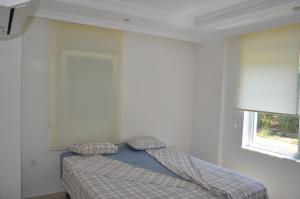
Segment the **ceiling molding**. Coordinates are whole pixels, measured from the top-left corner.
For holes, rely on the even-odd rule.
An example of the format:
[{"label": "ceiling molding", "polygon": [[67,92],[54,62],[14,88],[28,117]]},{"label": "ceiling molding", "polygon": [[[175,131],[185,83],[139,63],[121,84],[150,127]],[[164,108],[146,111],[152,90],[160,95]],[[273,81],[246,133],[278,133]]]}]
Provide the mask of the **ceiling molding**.
[{"label": "ceiling molding", "polygon": [[76,5],[82,7],[91,8],[99,10],[103,10],[121,14],[154,20],[179,26],[188,27],[190,28],[194,26],[194,20],[193,18],[181,17],[174,17],[171,13],[163,12],[159,12],[158,10],[147,7],[135,5],[130,3],[127,3],[116,0],[96,0],[98,1],[92,0],[55,0],[58,2],[72,5]]},{"label": "ceiling molding", "polygon": [[283,17],[269,21],[262,22],[258,24],[253,24],[245,27],[241,27],[229,30],[226,30],[219,33],[220,34],[224,37],[236,36],[253,32],[261,31],[267,29],[275,28],[279,26],[284,26],[299,23],[300,21],[300,15],[298,14],[293,14],[295,15],[287,16]]},{"label": "ceiling molding", "polygon": [[199,16],[195,18],[195,27],[201,27],[210,24],[225,20],[227,20],[243,16],[268,9],[286,4],[293,3],[291,2],[296,2],[296,0],[250,0],[222,9],[203,15]]},{"label": "ceiling molding", "polygon": [[0,0],[0,4],[1,6],[12,7],[17,6],[23,4],[30,3],[31,0]]},{"label": "ceiling molding", "polygon": [[[181,17],[171,17],[175,12],[170,11],[163,14],[161,9],[155,10],[152,8],[138,5],[119,0],[41,0],[36,6],[35,12],[31,12],[32,16],[40,17],[49,19],[109,28],[171,38],[199,43],[208,38],[218,38],[247,33],[256,30],[261,30],[272,27],[291,23],[300,22],[300,14],[292,11],[292,8],[300,5],[300,0],[245,0],[232,6],[228,6],[224,9],[220,9],[198,17],[194,19]],[[132,19],[128,22],[123,20],[127,18]],[[197,27],[193,25],[194,21]]]},{"label": "ceiling molding", "polygon": [[108,20],[98,19],[68,14],[60,12],[56,12],[52,11],[44,10],[39,9],[35,14],[34,17],[39,17],[54,20],[58,20],[68,22],[81,24],[94,26],[99,27],[104,27],[113,29],[117,29],[126,31],[130,31],[140,33],[159,36],[164,37],[181,40],[199,43],[201,42],[200,37],[196,37],[192,35],[188,34],[182,34],[174,32],[164,31],[151,28],[143,27],[125,23],[120,23]]}]

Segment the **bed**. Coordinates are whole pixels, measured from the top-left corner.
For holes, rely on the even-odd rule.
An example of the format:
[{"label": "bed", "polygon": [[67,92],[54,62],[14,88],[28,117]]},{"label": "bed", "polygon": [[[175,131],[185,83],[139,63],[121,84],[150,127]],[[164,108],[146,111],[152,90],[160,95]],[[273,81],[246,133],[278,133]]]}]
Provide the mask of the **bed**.
[{"label": "bed", "polygon": [[[183,173],[175,171],[172,166],[165,164],[150,152],[133,150],[125,145],[119,145],[119,153],[102,156],[83,156],[70,152],[61,153],[61,176],[63,184],[67,192],[68,197],[75,199],[122,198],[126,199],[155,198],[192,198],[190,199],[219,198],[252,199],[267,199],[267,189],[259,182],[250,178],[225,169],[219,166],[191,157],[190,159],[195,170],[201,171],[201,177],[211,186],[217,190],[222,190],[225,194],[214,194],[203,186],[199,186],[198,181],[188,180]],[[178,163],[183,164],[181,159]],[[179,165],[179,169],[184,166]]]}]

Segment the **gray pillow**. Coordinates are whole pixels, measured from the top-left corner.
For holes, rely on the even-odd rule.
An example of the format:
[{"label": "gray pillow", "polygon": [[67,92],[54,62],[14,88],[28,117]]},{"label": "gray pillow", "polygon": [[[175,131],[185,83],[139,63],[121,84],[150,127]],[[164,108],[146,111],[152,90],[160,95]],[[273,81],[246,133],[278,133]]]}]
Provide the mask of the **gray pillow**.
[{"label": "gray pillow", "polygon": [[145,136],[141,137],[135,137],[127,140],[126,143],[132,148],[136,150],[143,150],[152,149],[163,148],[167,145],[166,144],[158,139],[158,138],[150,136]]},{"label": "gray pillow", "polygon": [[104,143],[91,142],[87,143],[81,143],[72,145],[71,149],[69,150],[82,155],[93,155],[110,154],[117,153],[118,151],[118,146],[114,144],[110,143]]}]

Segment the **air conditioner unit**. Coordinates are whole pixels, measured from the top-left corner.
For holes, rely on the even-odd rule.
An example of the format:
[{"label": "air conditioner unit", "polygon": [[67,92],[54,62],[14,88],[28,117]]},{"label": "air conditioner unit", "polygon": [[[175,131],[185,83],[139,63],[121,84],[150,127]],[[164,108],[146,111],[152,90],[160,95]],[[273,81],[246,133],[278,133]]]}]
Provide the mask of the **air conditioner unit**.
[{"label": "air conditioner unit", "polygon": [[23,25],[28,13],[29,1],[22,1],[22,3],[19,2],[21,1],[17,1],[21,4],[14,5],[12,4],[0,4],[0,39],[8,39],[22,33],[23,27]]}]

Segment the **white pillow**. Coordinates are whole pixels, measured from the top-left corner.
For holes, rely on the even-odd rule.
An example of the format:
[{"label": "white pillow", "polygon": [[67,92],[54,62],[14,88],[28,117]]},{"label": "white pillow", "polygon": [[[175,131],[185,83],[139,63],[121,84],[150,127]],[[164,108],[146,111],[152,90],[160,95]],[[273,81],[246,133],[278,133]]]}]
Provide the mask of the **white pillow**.
[{"label": "white pillow", "polygon": [[114,144],[110,143],[103,143],[92,142],[88,143],[81,143],[72,145],[71,149],[69,150],[82,155],[93,155],[110,154],[117,153],[118,151],[118,146]]},{"label": "white pillow", "polygon": [[136,150],[142,150],[153,149],[162,148],[166,146],[164,142],[160,141],[158,138],[149,136],[145,136],[141,137],[135,137],[127,140],[126,143],[132,148]]}]

